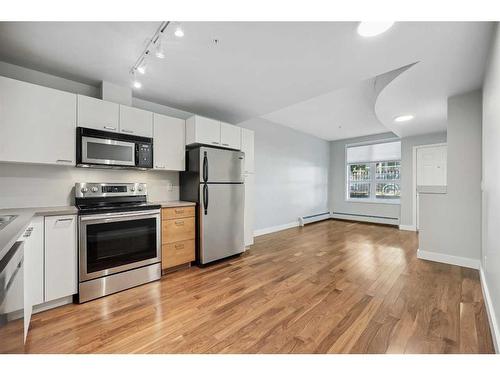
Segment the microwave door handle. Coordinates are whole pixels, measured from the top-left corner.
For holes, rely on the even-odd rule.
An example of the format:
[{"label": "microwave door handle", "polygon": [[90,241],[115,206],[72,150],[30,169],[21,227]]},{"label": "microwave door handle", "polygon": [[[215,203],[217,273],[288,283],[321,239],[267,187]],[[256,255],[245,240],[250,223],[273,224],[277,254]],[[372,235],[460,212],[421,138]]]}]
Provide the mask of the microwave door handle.
[{"label": "microwave door handle", "polygon": [[204,214],[207,215],[208,211],[209,194],[208,190],[208,186],[209,185],[205,184],[203,186],[203,198],[204,210]]},{"label": "microwave door handle", "polygon": [[207,183],[208,179],[208,160],[207,153],[205,150],[204,154],[203,163],[203,182],[206,183]]}]

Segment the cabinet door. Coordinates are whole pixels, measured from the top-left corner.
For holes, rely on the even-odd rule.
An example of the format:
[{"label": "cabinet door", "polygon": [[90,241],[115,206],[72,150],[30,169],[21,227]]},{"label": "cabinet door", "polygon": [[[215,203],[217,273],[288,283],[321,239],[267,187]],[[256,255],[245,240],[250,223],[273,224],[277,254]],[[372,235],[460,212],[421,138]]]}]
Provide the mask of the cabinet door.
[{"label": "cabinet door", "polygon": [[246,247],[253,245],[254,241],[254,197],[255,175],[253,174],[245,174],[245,196],[244,219],[244,238]]},{"label": "cabinet door", "polygon": [[154,131],[153,149],[154,163],[154,169],[164,170],[185,171],[185,121],[180,119],[154,113],[153,117]]},{"label": "cabinet door", "polygon": [[0,77],[0,161],[52,164],[74,165],[76,153],[75,147],[76,129],[76,95],[69,93],[3,77]]},{"label": "cabinet door", "polygon": [[241,146],[241,128],[227,123],[221,122],[221,145],[228,148],[240,150]]},{"label": "cabinet door", "polygon": [[151,138],[153,137],[153,113],[151,112],[136,108],[120,105],[120,124],[119,128],[121,133],[129,134]]},{"label": "cabinet door", "polygon": [[27,237],[26,243],[29,250],[25,250],[25,255],[29,257],[29,263],[27,260],[25,268],[29,278],[30,297],[32,305],[37,305],[44,302],[44,228],[43,217],[35,217],[30,224],[28,228],[32,228],[29,232],[29,237]]},{"label": "cabinet door", "polygon": [[119,106],[118,104],[98,99],[86,96],[78,95],[78,112],[77,123],[79,127],[92,128],[100,130],[115,132],[119,132]]},{"label": "cabinet door", "polygon": [[241,128],[241,151],[245,152],[244,171],[246,173],[255,173],[254,150],[254,131],[245,128]]},{"label": "cabinet door", "polygon": [[70,296],[77,293],[77,257],[76,234],[76,216],[71,215],[65,216],[55,216],[45,217],[45,301],[49,301],[64,297]]},{"label": "cabinet door", "polygon": [[192,144],[196,143],[210,145],[215,145],[220,146],[220,121],[215,120],[199,116],[193,116],[186,121],[186,144]]}]

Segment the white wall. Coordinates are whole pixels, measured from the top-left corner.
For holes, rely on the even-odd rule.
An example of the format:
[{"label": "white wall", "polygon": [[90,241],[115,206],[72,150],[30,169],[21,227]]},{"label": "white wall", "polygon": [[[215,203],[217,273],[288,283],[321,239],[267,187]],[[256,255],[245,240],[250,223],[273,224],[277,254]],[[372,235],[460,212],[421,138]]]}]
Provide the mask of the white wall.
[{"label": "white wall", "polygon": [[500,336],[498,324],[500,320],[500,242],[498,236],[500,225],[500,104],[500,31],[497,25],[483,87],[483,141],[482,158],[483,162],[482,223],[482,251],[481,264],[484,275],[483,283],[485,283],[489,292],[486,296],[491,321],[494,328],[493,334],[496,339],[496,348],[499,352]]},{"label": "white wall", "polygon": [[476,267],[479,263],[481,246],[481,173],[482,101],[480,90],[448,98],[448,102],[447,155],[447,194],[420,194],[419,250],[439,254],[439,256],[450,257],[450,261],[456,261],[460,264]]},{"label": "white wall", "polygon": [[394,224],[399,224],[399,215],[400,209],[399,204],[375,203],[351,202],[346,200],[346,177],[345,148],[347,144],[351,144],[363,142],[390,139],[396,138],[396,135],[392,133],[384,133],[376,135],[347,139],[330,142],[330,184],[329,193],[330,209],[332,213],[339,215],[358,215],[353,217],[358,220],[372,220],[366,216],[376,219],[372,221],[382,221]]},{"label": "white wall", "polygon": [[447,139],[446,132],[442,132],[438,133],[434,133],[401,138],[401,166],[402,170],[401,179],[400,217],[400,225],[408,226],[412,226],[416,225],[414,218],[415,218],[413,203],[413,147],[415,146],[441,143],[445,143]]},{"label": "white wall", "polygon": [[255,229],[259,230],[289,224],[297,224],[298,216],[328,212],[329,142],[274,123],[267,120],[257,118],[238,124],[238,125],[255,131]]}]

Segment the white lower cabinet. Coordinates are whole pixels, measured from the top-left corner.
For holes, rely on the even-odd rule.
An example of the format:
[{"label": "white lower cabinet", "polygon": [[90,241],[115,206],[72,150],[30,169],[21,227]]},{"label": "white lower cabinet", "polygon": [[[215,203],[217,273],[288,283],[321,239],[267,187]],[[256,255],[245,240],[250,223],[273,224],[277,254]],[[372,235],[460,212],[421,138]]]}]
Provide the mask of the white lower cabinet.
[{"label": "white lower cabinet", "polygon": [[67,215],[65,216],[53,216],[45,217],[45,267],[44,271],[45,287],[45,301],[49,301],[64,297],[70,296],[77,293],[77,224],[76,215]]},{"label": "white lower cabinet", "polygon": [[245,191],[244,214],[244,235],[245,247],[253,245],[254,241],[254,197],[255,175],[253,174],[244,174],[245,184]]}]

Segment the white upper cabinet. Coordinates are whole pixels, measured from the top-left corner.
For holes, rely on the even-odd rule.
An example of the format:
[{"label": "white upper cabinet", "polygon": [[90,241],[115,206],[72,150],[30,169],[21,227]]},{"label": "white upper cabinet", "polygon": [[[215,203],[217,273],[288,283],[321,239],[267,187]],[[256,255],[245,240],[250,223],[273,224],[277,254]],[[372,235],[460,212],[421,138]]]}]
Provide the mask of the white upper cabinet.
[{"label": "white upper cabinet", "polygon": [[221,125],[220,121],[215,120],[196,115],[186,120],[186,145],[195,144],[201,144],[219,146],[221,145]]},{"label": "white upper cabinet", "polygon": [[221,128],[220,132],[221,136],[221,146],[225,147],[239,150],[241,147],[241,128],[227,123],[221,122]]},{"label": "white upper cabinet", "polygon": [[115,103],[110,102],[82,95],[78,95],[77,123],[79,127],[91,128],[106,131],[119,132],[119,105]]},{"label": "white upper cabinet", "polygon": [[255,173],[254,150],[254,131],[247,129],[241,127],[241,149],[245,154],[244,173]]},{"label": "white upper cabinet", "polygon": [[65,216],[55,216],[45,217],[45,297],[45,301],[49,301],[64,297],[70,296],[77,293],[77,263],[76,215],[67,215]]},{"label": "white upper cabinet", "polygon": [[51,164],[75,165],[76,113],[76,95],[69,93],[0,76],[0,161]]},{"label": "white upper cabinet", "polygon": [[154,113],[153,117],[154,131],[153,147],[154,165],[154,169],[163,170],[181,171],[185,170],[185,120]]},{"label": "white upper cabinet", "polygon": [[145,137],[152,138],[153,136],[153,113],[151,112],[136,108],[120,105],[119,118],[119,123],[120,133],[128,134]]}]

